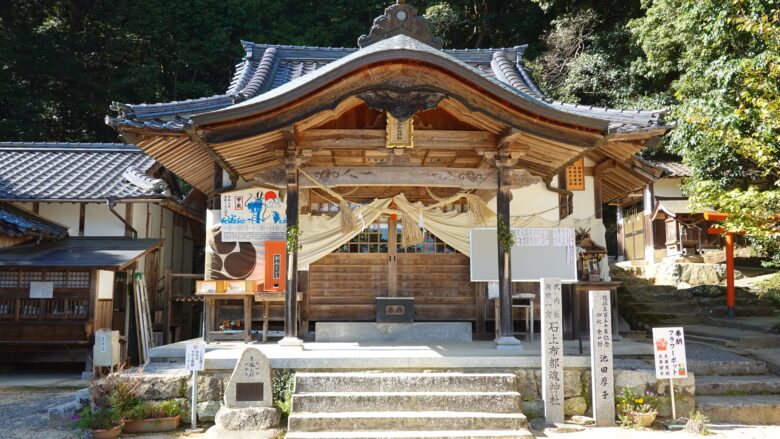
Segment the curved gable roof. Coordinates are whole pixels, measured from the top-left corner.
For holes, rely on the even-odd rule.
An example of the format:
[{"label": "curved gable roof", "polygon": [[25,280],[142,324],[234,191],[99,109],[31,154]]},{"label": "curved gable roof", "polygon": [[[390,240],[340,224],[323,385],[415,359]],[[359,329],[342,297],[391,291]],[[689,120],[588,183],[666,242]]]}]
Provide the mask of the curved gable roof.
[{"label": "curved gable roof", "polygon": [[461,73],[468,71],[467,76],[480,76],[479,81],[487,81],[504,89],[507,96],[522,100],[532,108],[540,109],[565,120],[576,120],[578,124],[595,127],[607,126],[610,131],[632,131],[664,127],[663,110],[642,111],[610,109],[555,101],[543,95],[534,82],[531,73],[523,63],[524,46],[500,49],[436,49],[401,33],[363,48],[334,48],[269,45],[242,42],[247,55],[237,67],[225,94],[189,100],[154,104],[129,104],[113,103],[112,108],[119,113],[118,117],[107,117],[107,123],[115,127],[128,126],[161,130],[183,130],[206,121],[214,121],[217,115],[242,114],[249,103],[267,102],[279,95],[278,88],[290,92],[290,84],[300,87],[346,64],[354,66],[382,54],[388,59],[409,56],[415,59],[442,63]]}]

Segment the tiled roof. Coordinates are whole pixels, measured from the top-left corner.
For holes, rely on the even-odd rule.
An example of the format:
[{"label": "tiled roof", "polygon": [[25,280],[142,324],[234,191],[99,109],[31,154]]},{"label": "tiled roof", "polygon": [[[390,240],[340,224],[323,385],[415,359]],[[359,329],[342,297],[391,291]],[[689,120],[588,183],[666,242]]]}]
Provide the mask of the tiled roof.
[{"label": "tiled roof", "polygon": [[0,233],[11,236],[19,236],[37,234],[52,238],[61,238],[68,236],[68,228],[64,226],[50,221],[33,213],[17,207],[9,203],[0,202]]},{"label": "tiled roof", "polygon": [[124,179],[122,174],[130,167],[146,173],[155,163],[154,159],[146,155],[135,146],[125,144],[0,142],[0,200],[85,200],[113,198],[120,199],[143,197],[153,195]]},{"label": "tiled roof", "polygon": [[115,237],[109,238],[69,238],[57,241],[45,242],[37,244],[26,244],[0,249],[0,266],[24,267],[106,267],[119,268],[138,258],[148,250],[160,245],[162,241],[158,239],[138,239]]},{"label": "tiled roof", "polygon": [[[125,125],[157,129],[182,130],[191,127],[191,116],[225,108],[261,95],[307,75],[337,60],[361,50],[371,50],[370,46],[364,49],[271,45],[242,42],[247,54],[241,63],[236,65],[236,71],[229,87],[225,94],[205,98],[166,103],[137,105],[114,103],[111,108],[119,112],[118,117],[107,117],[107,124],[114,126]],[[539,101],[562,112],[610,121],[610,130],[615,131],[627,131],[663,125],[663,111],[644,111],[611,109],[558,102],[544,96],[533,81],[532,74],[525,66],[523,56],[526,46],[519,46],[511,48],[491,49],[431,49],[455,58],[482,76],[509,85],[516,93]]]},{"label": "tiled roof", "polygon": [[664,176],[673,177],[689,177],[691,174],[691,170],[686,165],[679,161],[667,160],[656,160],[644,158],[640,156],[634,156],[643,162],[663,172]]}]

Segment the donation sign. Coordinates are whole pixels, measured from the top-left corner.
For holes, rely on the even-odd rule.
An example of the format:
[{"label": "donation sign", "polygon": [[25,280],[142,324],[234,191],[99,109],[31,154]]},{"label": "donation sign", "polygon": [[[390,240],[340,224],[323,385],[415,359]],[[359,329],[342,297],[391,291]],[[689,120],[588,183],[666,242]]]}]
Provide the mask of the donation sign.
[{"label": "donation sign", "polygon": [[652,328],[655,360],[656,376],[658,379],[665,378],[684,378],[688,376],[684,333],[682,327],[664,327],[660,328]]},{"label": "donation sign", "polygon": [[286,211],[286,204],[281,200],[278,190],[255,187],[222,194],[221,205],[221,226],[223,242],[251,242],[274,241],[286,241],[286,228],[287,224]]},{"label": "donation sign", "polygon": [[201,371],[205,369],[205,345],[198,343],[191,343],[186,345],[185,360],[185,369],[189,371]]}]

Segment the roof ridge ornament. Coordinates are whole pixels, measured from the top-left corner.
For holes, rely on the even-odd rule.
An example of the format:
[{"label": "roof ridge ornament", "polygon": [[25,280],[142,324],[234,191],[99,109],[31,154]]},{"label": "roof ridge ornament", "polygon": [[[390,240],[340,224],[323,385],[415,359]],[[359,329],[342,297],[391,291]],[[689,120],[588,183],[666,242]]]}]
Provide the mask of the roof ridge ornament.
[{"label": "roof ridge ornament", "polygon": [[380,41],[401,34],[406,35],[437,49],[442,49],[444,42],[440,37],[434,36],[428,24],[428,20],[421,16],[418,16],[416,9],[400,1],[386,8],[383,15],[376,17],[370,30],[368,35],[363,35],[359,37],[357,43],[359,48],[363,48]]}]

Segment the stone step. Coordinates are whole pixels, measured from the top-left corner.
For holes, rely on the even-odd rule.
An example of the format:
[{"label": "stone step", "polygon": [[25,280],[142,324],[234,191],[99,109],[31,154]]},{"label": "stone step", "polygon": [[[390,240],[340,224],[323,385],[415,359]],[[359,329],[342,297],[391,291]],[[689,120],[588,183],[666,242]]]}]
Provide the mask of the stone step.
[{"label": "stone step", "polygon": [[485,374],[467,373],[297,373],[296,378],[295,391],[299,393],[356,391],[367,392],[396,392],[439,391],[468,392],[482,391],[488,389],[495,391],[509,392],[516,391],[515,375],[506,373]]},{"label": "stone step", "polygon": [[708,325],[752,331],[762,333],[769,333],[776,322],[780,322],[780,314],[775,310],[772,319],[762,318],[757,319],[745,318],[738,318],[730,319],[719,317],[708,317],[703,320]]},{"label": "stone step", "polygon": [[658,293],[645,293],[637,294],[627,293],[620,296],[619,299],[623,302],[633,303],[662,302],[687,303],[696,304],[695,299],[683,295],[679,295],[673,292],[660,292]]},{"label": "stone step", "polygon": [[292,413],[307,412],[338,412],[361,411],[443,411],[466,412],[481,411],[499,413],[519,413],[521,409],[520,393],[514,392],[318,392],[314,393],[293,393]]},{"label": "stone step", "polygon": [[[688,364],[689,370],[695,374],[698,386],[699,377],[706,375],[728,376],[737,375],[758,375],[762,376],[768,373],[766,362],[748,359],[741,361],[733,361],[729,360],[721,361],[705,361],[688,359]],[[691,337],[686,334],[686,338],[690,341]]]},{"label": "stone step", "polygon": [[532,433],[526,429],[519,429],[517,430],[471,430],[453,431],[449,430],[441,431],[370,431],[338,432],[288,432],[285,437],[288,439],[312,439],[316,438],[321,439],[379,439],[411,438],[428,439],[462,439],[473,438],[496,439],[533,439],[534,437]]},{"label": "stone step", "polygon": [[668,294],[678,297],[689,296],[688,292],[682,292],[674,286],[668,285],[632,285],[628,286],[620,286],[618,289],[618,293],[634,295],[636,296]]},{"label": "stone step", "polygon": [[415,411],[409,412],[394,411],[390,412],[349,412],[327,413],[293,413],[289,416],[288,425],[290,431],[298,432],[309,431],[382,431],[405,430],[417,431],[436,430],[515,430],[527,427],[527,418],[520,413],[462,412],[427,412]]},{"label": "stone step", "polygon": [[713,423],[731,423],[753,425],[757,424],[780,425],[780,395],[731,395],[727,396],[695,396],[696,408]]},{"label": "stone step", "polygon": [[[736,305],[734,312],[735,317],[767,317],[775,315],[775,309],[772,307],[764,305]],[[727,308],[724,304],[723,306],[712,306],[706,307],[706,314],[711,317],[723,317],[727,316]]]},{"label": "stone step", "polygon": [[675,302],[671,301],[648,302],[642,301],[625,303],[625,306],[633,308],[633,312],[642,315],[649,313],[650,314],[660,314],[675,315],[683,313],[695,313],[697,306],[695,303],[689,302]]},{"label": "stone step", "polygon": [[724,328],[716,326],[702,325],[689,325],[685,329],[686,336],[707,337],[715,338],[725,340],[732,342],[731,346],[747,348],[775,348],[780,347],[780,335],[770,334],[731,328]]},{"label": "stone step", "polygon": [[[642,312],[637,312],[637,319],[651,326],[678,325],[694,325],[700,323],[700,317],[695,312],[681,313],[664,313]],[[686,331],[686,335],[688,335],[687,330]]]},{"label": "stone step", "polygon": [[780,377],[768,375],[726,376],[705,376],[697,375],[695,382],[697,395],[717,395],[780,394]]}]

